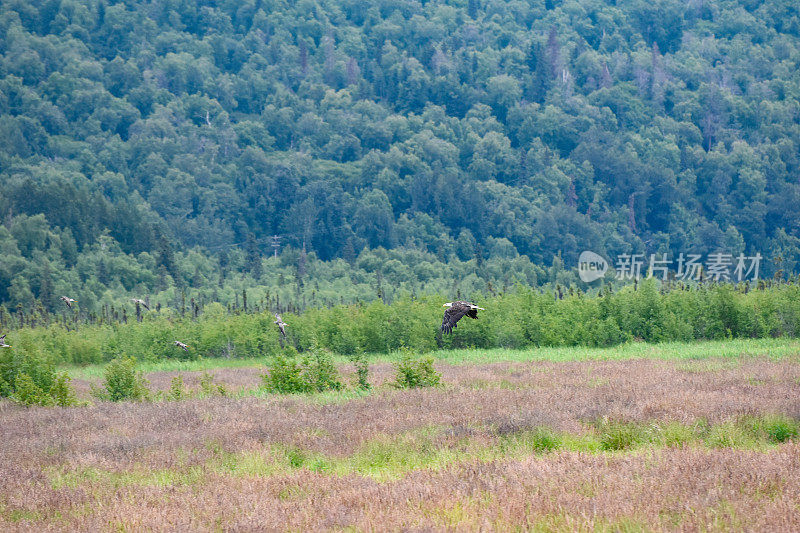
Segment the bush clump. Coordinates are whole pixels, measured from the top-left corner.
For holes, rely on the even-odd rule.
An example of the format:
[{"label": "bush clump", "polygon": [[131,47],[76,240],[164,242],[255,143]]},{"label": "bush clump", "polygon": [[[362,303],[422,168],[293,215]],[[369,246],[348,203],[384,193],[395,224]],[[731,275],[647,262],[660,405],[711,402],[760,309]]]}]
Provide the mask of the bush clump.
[{"label": "bush clump", "polygon": [[308,387],[302,375],[303,371],[300,365],[294,360],[279,354],[273,357],[272,363],[268,368],[268,372],[262,376],[263,385],[269,392],[282,393],[286,394],[291,393],[308,392]]},{"label": "bush clump", "polygon": [[51,406],[72,406],[78,403],[74,390],[70,384],[71,378],[65,373],[57,373],[53,361],[40,356],[24,356],[12,350],[6,350],[0,353],[0,397],[8,397],[21,404],[28,406],[34,405]]},{"label": "bush clump", "polygon": [[318,351],[302,358],[299,363],[294,359],[290,359],[282,355],[274,356],[271,364],[268,368],[268,373],[262,376],[264,387],[270,392],[286,394],[295,393],[305,393],[320,392],[328,390],[341,390],[343,386],[337,369],[329,353]]},{"label": "bush clump", "polygon": [[359,389],[368,390],[372,387],[368,380],[369,372],[369,366],[368,362],[363,354],[353,355],[350,358],[354,365],[356,370],[356,385]]},{"label": "bush clump", "polygon": [[74,390],[71,385],[71,378],[64,372],[57,374],[50,389],[49,394],[55,405],[62,406],[71,406],[78,405],[78,401]]},{"label": "bush clump", "polygon": [[407,354],[400,362],[395,364],[396,370],[396,375],[394,385],[398,388],[413,388],[439,386],[441,380],[441,374],[435,370],[433,357],[424,357],[420,359],[414,359]]},{"label": "bush clump", "polygon": [[129,357],[119,357],[111,361],[105,368],[103,389],[93,389],[94,395],[101,399],[117,402],[126,400],[141,401],[150,399],[150,393],[147,387],[148,382],[140,371],[136,371],[136,358],[128,356]]},{"label": "bush clump", "polygon": [[200,379],[200,393],[203,397],[220,396],[224,397],[228,396],[228,392],[225,386],[221,384],[214,383],[214,376],[206,371],[203,374]]},{"label": "bush clump", "polygon": [[185,390],[183,376],[179,374],[171,379],[170,388],[166,395],[167,401],[180,401],[186,399],[190,395],[189,391]]},{"label": "bush clump", "polygon": [[153,399],[157,401],[182,401],[197,398],[220,397],[227,397],[229,393],[224,384],[215,383],[213,375],[205,370],[199,380],[199,390],[194,390],[186,387],[183,375],[179,374],[171,379],[169,389],[157,392]]},{"label": "bush clump", "polygon": [[16,380],[16,389],[14,393],[11,397],[14,401],[27,406],[37,405],[44,406],[73,406],[79,404],[74,391],[70,385],[71,378],[65,373],[56,375],[49,390],[43,389],[40,385],[36,383],[32,377],[25,373],[21,373]]}]

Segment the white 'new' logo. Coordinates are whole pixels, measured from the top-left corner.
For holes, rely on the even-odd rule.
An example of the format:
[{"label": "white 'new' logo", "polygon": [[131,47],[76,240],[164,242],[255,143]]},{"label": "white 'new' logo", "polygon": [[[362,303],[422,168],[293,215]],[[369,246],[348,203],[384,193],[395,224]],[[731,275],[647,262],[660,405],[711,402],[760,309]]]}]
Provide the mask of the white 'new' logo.
[{"label": "white 'new' logo", "polygon": [[579,255],[578,268],[579,277],[582,281],[589,283],[601,278],[602,278],[608,269],[608,263],[603,257],[598,254],[591,251],[584,251]]}]

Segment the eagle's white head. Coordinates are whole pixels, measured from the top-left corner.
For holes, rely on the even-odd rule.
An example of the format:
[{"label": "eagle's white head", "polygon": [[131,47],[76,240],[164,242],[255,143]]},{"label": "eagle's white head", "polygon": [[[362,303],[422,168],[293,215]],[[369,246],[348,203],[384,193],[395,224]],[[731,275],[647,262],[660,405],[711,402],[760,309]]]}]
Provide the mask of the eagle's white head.
[{"label": "eagle's white head", "polygon": [[452,307],[453,303],[451,302],[443,304],[444,307]]}]

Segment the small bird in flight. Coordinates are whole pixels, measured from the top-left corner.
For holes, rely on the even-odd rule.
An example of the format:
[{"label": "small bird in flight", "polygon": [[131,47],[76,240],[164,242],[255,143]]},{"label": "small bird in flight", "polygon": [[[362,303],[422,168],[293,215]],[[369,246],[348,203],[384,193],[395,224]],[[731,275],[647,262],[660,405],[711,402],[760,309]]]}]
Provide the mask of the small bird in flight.
[{"label": "small bird in flight", "polygon": [[278,327],[280,330],[283,337],[286,338],[285,327],[287,324],[284,322],[279,314],[275,313],[276,322],[275,320],[274,322]]},{"label": "small bird in flight", "polygon": [[174,341],[174,345],[179,347],[188,352],[188,345],[179,341],[175,340],[177,341]]},{"label": "small bird in flight", "polygon": [[2,334],[4,335],[0,336],[0,348],[7,348],[11,347],[10,345],[6,344],[5,340],[6,336],[6,334]]},{"label": "small bird in flight", "polygon": [[457,328],[457,322],[465,315],[471,317],[469,318],[477,319],[477,310],[485,310],[469,302],[463,301],[457,301],[444,304],[447,308],[444,313],[443,321],[441,327],[441,331],[445,333],[451,333],[453,328]]},{"label": "small bird in flight", "polygon": [[72,304],[76,302],[76,300],[66,296],[62,296],[61,295],[60,300],[64,301],[66,305],[70,308],[72,307]]},{"label": "small bird in flight", "polygon": [[148,310],[150,310],[149,306],[146,304],[144,300],[135,298],[132,298],[131,301],[142,306]]}]

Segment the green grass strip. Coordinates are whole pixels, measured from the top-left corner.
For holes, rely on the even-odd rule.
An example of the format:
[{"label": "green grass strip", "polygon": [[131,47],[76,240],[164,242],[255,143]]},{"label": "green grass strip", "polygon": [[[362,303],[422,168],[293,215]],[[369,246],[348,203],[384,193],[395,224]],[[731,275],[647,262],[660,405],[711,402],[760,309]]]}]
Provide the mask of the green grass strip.
[{"label": "green grass strip", "polygon": [[[633,359],[682,360],[700,360],[714,358],[732,358],[761,356],[776,359],[788,359],[800,361],[800,340],[783,338],[771,339],[734,339],[719,341],[652,343],[636,342],[606,348],[560,347],[533,348],[516,350],[506,349],[471,349],[435,351],[430,354],[438,361],[453,364],[470,364],[504,362],[548,361],[553,362],[626,360]],[[146,373],[176,371],[196,372],[227,368],[264,367],[268,358],[227,359],[223,358],[206,358],[191,361],[175,360],[165,360],[154,362],[140,362],[137,369]],[[64,366],[72,379],[95,379],[102,378],[105,365]],[[409,353],[404,351],[387,354],[373,354],[366,356],[370,363],[399,361]],[[346,356],[334,355],[334,361],[340,364],[350,364]]]},{"label": "green grass strip", "polygon": [[[54,488],[94,485],[107,487],[188,485],[201,483],[208,473],[238,476],[264,476],[285,475],[300,469],[338,476],[358,474],[382,482],[397,480],[414,471],[425,470],[437,471],[452,465],[473,461],[519,460],[525,457],[562,451],[601,454],[635,453],[687,446],[767,451],[783,443],[797,441],[800,436],[800,420],[783,415],[746,416],[711,426],[701,421],[690,425],[676,423],[632,423],[616,421],[597,421],[580,434],[558,432],[546,427],[534,427],[505,433],[497,428],[484,428],[482,439],[470,433],[459,437],[451,434],[452,428],[436,427],[423,427],[398,435],[380,435],[364,443],[349,456],[341,457],[327,455],[297,446],[278,443],[267,444],[263,449],[229,452],[216,443],[206,445],[213,455],[203,466],[196,465],[175,470],[161,469],[150,471],[140,464],[127,471],[108,471],[93,467],[76,470],[50,467],[46,472]],[[298,495],[286,494],[287,499]]]}]

